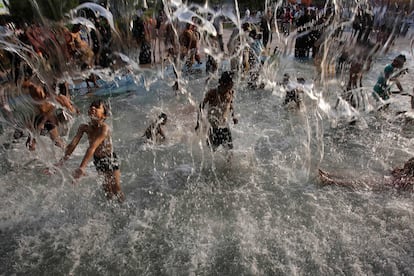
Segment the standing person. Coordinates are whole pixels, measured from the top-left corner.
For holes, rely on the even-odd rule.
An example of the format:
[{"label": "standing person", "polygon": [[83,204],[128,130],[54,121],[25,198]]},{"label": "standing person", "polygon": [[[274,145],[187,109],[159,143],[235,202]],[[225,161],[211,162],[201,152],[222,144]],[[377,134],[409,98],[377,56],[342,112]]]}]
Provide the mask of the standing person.
[{"label": "standing person", "polygon": [[170,20],[168,20],[165,24],[164,45],[165,51],[166,49],[167,54],[166,58],[175,63],[176,63],[177,59],[179,45],[177,32],[175,28],[174,23]]},{"label": "standing person", "polygon": [[[228,116],[230,112],[234,123],[235,124],[239,123],[237,119],[234,115],[233,102],[234,97],[232,73],[225,71],[222,74],[219,80],[219,86],[208,91],[203,101],[200,105],[200,112],[207,106],[207,118],[210,125],[207,142],[211,149],[214,151],[221,145],[229,150],[233,149],[233,143],[230,128],[228,122]],[[198,117],[195,130],[199,129],[200,125]]]},{"label": "standing person", "polygon": [[142,65],[151,64],[152,53],[151,48],[151,39],[150,28],[149,26],[151,23],[144,15],[142,11],[139,11],[136,18],[133,23],[133,35],[137,42],[138,47],[140,48],[139,59],[139,64]]},{"label": "standing person", "polygon": [[84,157],[78,169],[74,171],[73,175],[75,179],[78,179],[85,174],[85,170],[87,165],[92,158],[97,171],[104,176],[104,190],[108,199],[112,199],[115,195],[120,203],[124,200],[124,195],[121,190],[120,181],[120,175],[119,163],[116,155],[113,151],[110,128],[104,121],[109,115],[109,108],[105,102],[101,100],[97,100],[91,103],[88,113],[91,120],[88,124],[82,124],[80,125],[76,134],[71,143],[65,148],[65,155],[61,162],[66,161],[76,148],[82,137],[86,132],[89,142],[89,146],[85,153]]},{"label": "standing person", "polygon": [[247,22],[249,22],[251,18],[250,17],[250,12],[249,8],[246,8],[244,21]]},{"label": "standing person", "polygon": [[193,65],[195,60],[199,64],[201,64],[201,58],[198,52],[198,46],[199,48],[198,41],[199,39],[197,35],[196,27],[194,24],[188,23],[187,22],[186,27],[186,28],[181,35],[179,39],[180,44],[181,48],[181,58],[183,59],[187,57],[186,65],[189,67]]},{"label": "standing person", "polygon": [[289,7],[287,7],[284,14],[283,19],[283,31],[285,35],[285,36],[289,36],[290,32],[291,24],[292,24],[293,16],[291,11]]},{"label": "standing person", "polygon": [[[401,70],[406,62],[406,57],[401,54],[395,58],[392,63],[387,65],[381,73],[375,85],[373,94],[376,99],[379,99],[379,97],[383,100],[388,100],[390,97],[391,91],[390,93],[391,82],[393,82],[397,85],[398,89],[402,92],[403,88],[401,84],[398,79],[398,77],[407,70]],[[401,72],[397,72],[398,69]]]},{"label": "standing person", "polygon": [[214,19],[213,24],[216,30],[217,34],[217,38],[219,45],[220,51],[224,53],[223,31],[224,33],[223,23],[224,17],[221,13],[221,12],[218,7],[214,7],[216,8],[214,9],[217,14],[216,14]]},{"label": "standing person", "polygon": [[[272,16],[272,14],[270,10],[268,10],[262,17],[260,25],[260,30],[262,31],[263,37],[263,44],[266,51],[267,47],[267,46],[269,42],[271,31],[271,27],[270,27]],[[271,41],[270,42],[271,44]]]},{"label": "standing person", "polygon": [[95,58],[94,59],[94,54],[92,49],[89,45],[87,41],[83,40],[81,36],[82,26],[81,24],[75,24],[72,28],[70,41],[69,39],[68,44],[69,51],[75,59],[76,58],[80,60],[82,70],[83,69],[92,68]]},{"label": "standing person", "polygon": [[231,35],[228,41],[227,46],[228,52],[230,56],[230,65],[232,70],[241,70],[245,72],[249,71],[249,57],[250,47],[244,47],[247,45],[251,45],[253,42],[252,38],[249,36],[249,32],[252,30],[249,22],[245,22],[242,25],[241,31],[236,25],[233,30]]}]

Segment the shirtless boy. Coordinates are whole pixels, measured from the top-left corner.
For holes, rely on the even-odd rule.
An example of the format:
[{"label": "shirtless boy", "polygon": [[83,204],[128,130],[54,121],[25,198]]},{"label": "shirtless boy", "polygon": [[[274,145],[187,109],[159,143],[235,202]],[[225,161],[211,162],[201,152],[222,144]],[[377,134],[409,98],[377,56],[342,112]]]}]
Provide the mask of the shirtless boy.
[{"label": "shirtless boy", "polygon": [[110,128],[104,121],[109,115],[109,109],[103,100],[97,100],[91,103],[88,113],[91,120],[88,124],[83,124],[79,126],[77,133],[70,144],[66,148],[63,160],[67,160],[75,149],[83,135],[86,133],[89,141],[89,146],[81,163],[78,169],[74,171],[73,175],[75,179],[78,179],[85,174],[86,166],[93,157],[95,166],[99,174],[104,174],[104,190],[108,199],[112,199],[115,195],[121,203],[124,199],[124,195],[121,190],[120,181],[120,172],[118,160],[116,155],[113,151]]},{"label": "shirtless boy", "polygon": [[[231,133],[227,120],[230,112],[233,119],[233,123],[237,125],[238,121],[234,115],[233,104],[233,100],[234,96],[232,74],[226,71],[227,72],[223,72],[219,80],[219,86],[208,91],[203,101],[200,105],[200,111],[207,106],[207,118],[210,124],[207,142],[214,152],[220,145],[228,149],[233,149],[233,145]],[[199,120],[197,120],[196,131],[199,127]]]}]

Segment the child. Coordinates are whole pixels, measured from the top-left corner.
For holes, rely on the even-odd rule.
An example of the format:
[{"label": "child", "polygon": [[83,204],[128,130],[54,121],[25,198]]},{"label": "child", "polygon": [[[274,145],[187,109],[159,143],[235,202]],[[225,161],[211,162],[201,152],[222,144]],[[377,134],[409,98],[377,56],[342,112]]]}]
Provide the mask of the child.
[{"label": "child", "polygon": [[[207,142],[208,146],[214,151],[221,145],[229,150],[233,149],[233,142],[230,127],[228,121],[230,115],[233,119],[233,123],[237,125],[238,120],[235,116],[233,107],[234,93],[233,88],[234,84],[232,78],[233,74],[227,71],[222,73],[220,78],[218,87],[209,90],[200,105],[200,114],[203,108],[207,108],[207,118],[210,124],[209,132]],[[197,131],[200,126],[199,118],[198,116],[195,130]]]},{"label": "child", "polygon": [[292,102],[294,102],[296,107],[299,111],[302,105],[302,94],[304,93],[303,88],[304,83],[305,85],[305,79],[301,77],[297,77],[297,84],[291,83],[289,74],[285,73],[287,74],[284,74],[283,85],[286,90],[286,93],[283,105],[287,105]]},{"label": "child", "polygon": [[[56,112],[57,110],[55,104],[50,101],[50,97],[46,92],[43,86],[35,83],[31,80],[29,76],[25,76],[25,78],[22,84],[22,87],[27,94],[30,95],[34,102],[35,117],[33,126],[28,129],[38,130],[42,136],[48,134],[53,142],[54,142],[56,146],[64,148],[65,144],[61,138],[57,127],[60,122]],[[31,150],[34,151],[36,147],[36,139],[30,135],[29,135],[25,145]]]},{"label": "child", "polygon": [[[406,57],[403,55],[399,55],[394,59],[392,63],[387,65],[381,73],[374,87],[373,95],[375,99],[379,100],[380,97],[383,100],[388,100],[391,94],[390,89],[393,81],[397,86],[401,93],[403,91],[403,87],[398,79],[399,76],[407,72],[407,69],[401,70],[403,67],[406,61]],[[396,71],[400,70],[399,72]]]},{"label": "child", "polygon": [[161,126],[165,125],[167,121],[167,116],[165,113],[161,113],[158,117],[157,121],[153,122],[146,130],[143,136],[144,137],[145,137],[149,140],[157,141],[159,135],[161,141],[165,140],[166,138],[165,134]]},{"label": "child", "polygon": [[103,100],[97,100],[91,103],[88,113],[91,120],[88,124],[83,124],[79,126],[77,133],[70,144],[66,147],[64,161],[68,159],[78,144],[84,133],[86,133],[89,141],[89,146],[81,163],[79,168],[74,171],[73,175],[76,180],[85,174],[85,169],[88,163],[93,157],[95,166],[98,172],[104,175],[104,190],[108,199],[112,199],[115,195],[121,203],[124,199],[124,195],[121,190],[120,183],[120,172],[119,165],[116,154],[113,152],[110,129],[108,125],[104,121],[109,115],[109,109]]}]

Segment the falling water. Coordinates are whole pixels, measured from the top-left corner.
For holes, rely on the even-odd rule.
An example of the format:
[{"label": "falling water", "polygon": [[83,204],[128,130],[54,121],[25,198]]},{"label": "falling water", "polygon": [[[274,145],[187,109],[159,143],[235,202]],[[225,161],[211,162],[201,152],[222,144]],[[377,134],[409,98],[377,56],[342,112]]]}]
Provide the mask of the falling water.
[{"label": "falling water", "polygon": [[[99,177],[91,163],[86,176],[76,183],[70,174],[79,166],[87,147],[87,140],[83,140],[62,169],[53,166],[63,155],[63,151],[53,145],[48,137],[39,136],[37,151],[28,151],[23,140],[13,140],[14,127],[23,128],[32,122],[31,102],[13,82],[1,85],[2,102],[0,148],[0,274],[131,275],[407,275],[413,274],[414,206],[411,193],[372,189],[372,185],[380,187],[392,168],[401,165],[413,155],[413,115],[407,95],[394,95],[387,111],[376,112],[379,103],[372,98],[372,88],[380,71],[400,53],[406,54],[409,74],[400,80],[408,92],[412,90],[410,75],[413,71],[412,30],[404,37],[398,37],[393,45],[387,49],[390,40],[375,53],[370,70],[363,77],[363,87],[354,90],[362,105],[353,109],[342,95],[348,76],[347,70],[335,72],[335,63],[343,47],[356,48],[351,36],[352,22],[359,7],[367,7],[365,2],[332,1],[326,4],[325,10],[332,10],[323,28],[324,41],[320,46],[324,54],[314,59],[295,59],[294,54],[295,39],[304,33],[292,32],[287,36],[279,31],[274,32],[270,56],[265,62],[258,78],[265,88],[250,89],[247,75],[239,71],[235,78],[235,110],[240,123],[231,127],[235,146],[229,163],[225,151],[211,152],[205,143],[205,135],[194,131],[198,107],[208,89],[216,87],[219,73],[211,75],[208,81],[202,64],[186,72],[184,61],[173,64],[163,61],[149,69],[138,65],[138,52],[116,27],[112,13],[95,4],[85,3],[73,10],[66,22],[87,24],[80,10],[88,8],[106,18],[113,32],[117,66],[111,69],[94,69],[84,71],[57,62],[55,71],[49,69],[30,47],[17,43],[8,32],[0,38],[1,49],[15,53],[34,68],[40,80],[50,87],[53,77],[70,82],[74,100],[82,114],[74,119],[64,140],[70,142],[80,124],[88,122],[87,109],[92,99],[100,96],[110,101],[112,117],[107,120],[111,126],[114,148],[121,160],[122,186],[127,200],[122,204],[105,200]],[[218,16],[211,6],[187,5],[178,0],[163,2],[167,17],[172,21],[188,22],[197,17],[204,53],[216,53],[208,35],[215,35],[215,29],[207,15]],[[283,106],[286,89],[280,85],[284,73],[307,79],[305,85],[292,81],[304,91],[302,109],[293,110]],[[366,179],[366,185],[358,189],[321,185],[317,177],[318,167],[352,179]],[[146,128],[162,111],[170,118],[165,128],[167,139],[163,144],[147,144],[142,137]],[[243,20],[236,2],[222,8],[229,24],[240,28]],[[92,97],[81,82],[91,71],[101,76],[101,86]],[[230,69],[230,56],[219,58],[219,72]],[[283,5],[281,0],[272,5],[266,1],[273,13]],[[176,92],[171,88],[178,74],[180,89]],[[55,175],[44,175],[44,168],[55,168]],[[316,70],[313,63],[319,58],[322,70]],[[351,17],[343,17],[345,9],[350,11]],[[341,25],[343,34],[335,33]],[[63,54],[55,47],[57,57]]]}]

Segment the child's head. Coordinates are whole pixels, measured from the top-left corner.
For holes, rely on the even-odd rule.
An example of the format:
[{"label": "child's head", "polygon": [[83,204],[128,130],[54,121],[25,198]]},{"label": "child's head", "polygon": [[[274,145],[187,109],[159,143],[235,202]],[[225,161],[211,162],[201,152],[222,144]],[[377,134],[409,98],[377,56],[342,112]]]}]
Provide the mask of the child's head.
[{"label": "child's head", "polygon": [[89,115],[97,116],[94,113],[93,115],[92,110],[100,110],[102,107],[102,115],[104,116],[103,120],[104,119],[110,116],[110,109],[106,101],[99,99],[94,101],[90,104],[89,113]]},{"label": "child's head", "polygon": [[167,120],[167,115],[165,113],[161,113],[158,118],[159,118],[161,124],[164,125],[166,124]]},{"label": "child's head", "polygon": [[405,55],[399,54],[401,55],[399,55],[394,59],[392,64],[393,64],[394,67],[401,68],[403,67],[405,62],[406,62],[406,58]]},{"label": "child's head", "polygon": [[229,71],[224,71],[221,76],[219,80],[219,84],[222,85],[226,86],[228,85],[233,86],[233,73]]}]

